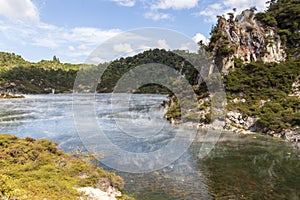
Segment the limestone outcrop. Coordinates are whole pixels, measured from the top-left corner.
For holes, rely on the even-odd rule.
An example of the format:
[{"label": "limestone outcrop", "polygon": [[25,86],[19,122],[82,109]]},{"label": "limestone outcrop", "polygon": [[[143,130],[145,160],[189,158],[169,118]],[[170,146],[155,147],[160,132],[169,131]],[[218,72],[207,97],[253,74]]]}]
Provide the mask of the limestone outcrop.
[{"label": "limestone outcrop", "polygon": [[267,27],[262,25],[255,17],[255,9],[251,8],[243,11],[240,15],[234,16],[234,13],[228,13],[229,17],[227,20],[224,16],[218,16],[218,23],[212,32],[211,41],[209,45],[209,49],[213,54],[216,65],[223,74],[227,74],[235,65],[238,59],[242,60],[245,63],[254,62],[260,60],[264,62],[280,62],[285,61],[286,54],[279,35],[277,33],[275,27]]}]

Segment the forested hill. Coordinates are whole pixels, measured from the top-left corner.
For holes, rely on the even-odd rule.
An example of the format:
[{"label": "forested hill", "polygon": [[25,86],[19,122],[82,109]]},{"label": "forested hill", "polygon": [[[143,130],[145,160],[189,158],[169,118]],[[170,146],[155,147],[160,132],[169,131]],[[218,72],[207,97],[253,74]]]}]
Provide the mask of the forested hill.
[{"label": "forested hill", "polygon": [[[84,65],[76,64],[62,63],[54,55],[53,60],[49,61],[43,60],[36,63],[32,63],[24,60],[21,56],[10,53],[0,52],[0,91],[6,92],[29,93],[33,94],[50,93],[54,91],[57,93],[68,93],[72,92],[75,79],[78,71],[80,67],[85,67]],[[109,63],[102,77],[97,89],[98,92],[112,92],[119,79],[127,72],[137,66],[149,63],[159,63],[173,68],[182,74],[187,78],[191,85],[197,84],[199,75],[196,69],[187,61],[182,57],[171,51],[152,49],[131,57],[121,58]],[[146,87],[142,88],[139,92],[164,92],[168,92],[167,89],[157,85],[156,86]],[[187,53],[183,51],[176,51],[181,53],[179,55],[186,54],[192,59],[197,59],[198,55],[191,53]],[[98,64],[100,65],[94,68],[103,68],[105,64]]]},{"label": "forested hill", "polygon": [[52,61],[43,60],[39,62],[35,63],[30,62],[26,61],[19,55],[12,53],[0,52],[0,91],[4,92],[21,93],[27,94],[28,93],[36,94],[40,93],[50,93],[55,90],[58,93],[71,92],[73,86],[77,71],[81,65],[72,64],[66,63],[61,63],[58,58],[54,56]]},{"label": "forested hill", "polygon": [[[107,68],[101,79],[100,83],[97,90],[100,92],[112,92],[119,79],[126,73],[130,70],[136,67],[147,64],[156,63],[172,68],[179,72],[189,81],[190,85],[194,85],[198,84],[200,76],[197,70],[188,60],[191,60],[199,58],[199,55],[194,53],[190,53],[183,51],[178,50],[174,51],[168,51],[161,49],[155,49],[153,50],[149,50],[134,56],[133,57],[121,58],[111,63]],[[168,93],[169,91],[165,88],[159,85],[150,85],[141,88],[135,92],[158,93]],[[155,75],[158,75],[162,73],[159,69],[159,67],[156,67]],[[184,59],[188,57],[190,59]]]}]

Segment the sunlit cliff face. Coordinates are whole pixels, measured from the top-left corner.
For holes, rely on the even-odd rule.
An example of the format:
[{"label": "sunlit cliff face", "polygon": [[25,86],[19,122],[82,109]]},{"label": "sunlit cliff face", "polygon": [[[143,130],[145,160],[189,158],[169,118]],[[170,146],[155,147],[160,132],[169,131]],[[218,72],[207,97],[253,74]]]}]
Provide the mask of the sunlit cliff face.
[{"label": "sunlit cliff face", "polygon": [[254,9],[249,9],[242,12],[241,14],[234,17],[234,13],[229,13],[229,18],[227,19],[223,16],[219,16],[218,23],[215,31],[216,37],[211,40],[210,47],[215,57],[216,64],[221,71],[226,74],[234,67],[234,59],[238,58],[242,60],[246,63],[261,60],[264,62],[280,62],[284,61],[286,55],[279,36],[274,27],[265,27],[255,19]]}]

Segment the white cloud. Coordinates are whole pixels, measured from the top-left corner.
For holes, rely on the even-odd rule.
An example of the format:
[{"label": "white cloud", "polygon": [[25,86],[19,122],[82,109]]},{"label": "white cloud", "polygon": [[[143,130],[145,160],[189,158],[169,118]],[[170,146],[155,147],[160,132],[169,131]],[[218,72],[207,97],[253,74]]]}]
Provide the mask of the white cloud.
[{"label": "white cloud", "polygon": [[237,12],[238,13],[239,13],[244,10],[254,6],[256,7],[258,11],[264,11],[267,6],[266,2],[269,0],[231,0],[223,1],[225,0],[220,0],[210,5],[206,5],[206,7],[199,12],[194,14],[197,16],[205,16],[207,22],[214,22],[215,24],[217,17],[215,16],[225,14],[225,15],[229,12],[233,12],[233,8],[236,8]]},{"label": "white cloud", "polygon": [[159,20],[165,19],[169,19],[172,17],[168,14],[164,13],[160,13],[156,11],[152,11],[145,13],[144,17],[148,19],[151,19],[156,21]]},{"label": "white cloud", "polygon": [[33,3],[31,0],[1,0],[0,3],[0,15],[2,15],[12,20],[34,22],[34,23],[39,22],[39,13],[37,8]]},{"label": "white cloud", "polygon": [[269,0],[227,0],[226,2],[225,0],[223,4],[227,7],[231,8],[244,9],[249,8],[253,6],[256,6],[257,9],[261,11],[265,9],[266,9],[266,2]]},{"label": "white cloud", "polygon": [[121,44],[117,44],[113,46],[113,50],[119,53],[129,53],[133,51],[133,50],[130,44],[126,43],[119,43]]},{"label": "white cloud", "polygon": [[[0,22],[0,42],[6,46],[12,48],[12,45],[17,44],[18,52],[20,52],[20,48],[26,47],[30,52],[32,48],[41,50],[39,55],[51,53],[64,58],[69,61],[76,59],[79,60],[84,60],[97,46],[120,33],[122,31],[118,29],[113,29],[103,30],[98,28],[88,27],[79,27],[67,28],[41,22],[39,18],[39,12],[37,8],[33,3],[33,0],[0,0],[0,17],[5,16]],[[127,2],[129,7],[129,1],[125,1]]]},{"label": "white cloud", "polygon": [[115,2],[119,5],[122,6],[129,7],[133,7],[135,5],[136,1],[134,0],[112,0]]},{"label": "white cloud", "polygon": [[209,41],[203,34],[199,33],[197,33],[193,38],[194,42],[199,43],[197,42],[203,41],[204,44],[208,44],[209,42]]},{"label": "white cloud", "polygon": [[166,49],[166,50],[170,49],[169,45],[167,44],[166,40],[162,39],[160,41],[159,39],[157,43],[158,47],[158,48],[162,49]]},{"label": "white cloud", "polygon": [[88,58],[88,61],[87,59],[86,63],[93,64],[97,65],[97,64],[101,63],[108,62],[108,61],[99,57],[91,57],[93,58]]},{"label": "white cloud", "polygon": [[209,7],[212,9],[218,10],[222,9],[222,5],[219,3],[214,3],[216,4],[211,4]]},{"label": "white cloud", "polygon": [[177,10],[184,9],[188,9],[196,7],[198,3],[198,0],[161,0],[157,3],[152,5],[151,8],[151,9],[155,10],[160,9],[173,9]]},{"label": "white cloud", "polygon": [[197,7],[198,3],[199,0],[158,0],[154,1],[145,1],[143,2],[148,2],[144,4],[146,9],[148,9],[148,10],[144,15],[145,18],[155,20],[153,21],[168,19],[173,19],[173,17],[172,15],[168,13],[163,13],[159,11],[163,10],[167,10],[169,9],[178,10],[185,9],[189,9]]},{"label": "white cloud", "polygon": [[[91,48],[90,50],[82,51],[81,51],[77,49],[75,49],[72,53],[72,51],[67,54],[63,54],[69,57],[71,57],[78,58],[84,56],[82,57],[86,57],[90,55],[91,53]],[[60,51],[59,51],[61,53],[65,53]]]},{"label": "white cloud", "polygon": [[68,50],[72,52],[76,51],[75,50],[75,47],[73,46],[68,46]]},{"label": "white cloud", "polygon": [[142,51],[146,51],[151,49],[154,47],[146,45],[145,45],[141,45],[137,48]]},{"label": "white cloud", "polygon": [[25,29],[27,28],[22,26],[17,28],[13,27],[15,33],[19,31],[26,31],[30,32],[32,28],[33,28],[35,32],[31,33],[29,38],[25,39],[33,45],[45,47],[56,48],[66,45],[72,44],[75,50],[74,44],[78,46],[77,50],[85,51],[89,48],[93,47],[94,48],[106,40],[120,33],[120,30],[113,29],[107,30],[103,30],[95,28],[85,27],[76,27],[72,29],[69,29],[61,27],[52,27],[50,30],[49,27],[41,28],[37,27],[32,27],[29,29]]},{"label": "white cloud", "polygon": [[211,22],[215,23],[218,15],[221,15],[227,12],[227,11],[224,6],[225,5],[217,4],[212,4],[208,6],[203,10],[202,10],[194,15],[199,16],[203,16],[207,17],[205,19],[206,22]]},{"label": "white cloud", "polygon": [[102,30],[97,28],[85,27],[76,27],[70,30],[63,29],[61,34],[65,40],[69,40],[78,42],[94,44],[99,44],[107,39],[108,39],[114,36],[120,32],[119,30],[115,29],[106,30]]},{"label": "white cloud", "polygon": [[59,54],[65,57],[78,57],[82,56],[81,59],[86,56],[87,56],[99,45],[105,41],[115,36],[121,32],[120,30],[116,29],[102,30],[97,28],[83,27],[77,27],[69,29],[68,28],[60,27],[42,23],[29,24],[14,22],[8,20],[0,21],[0,30],[1,42],[8,41],[13,42],[27,46],[43,47],[54,52],[58,55]]},{"label": "white cloud", "polygon": [[86,50],[88,47],[86,45],[82,44],[77,47],[77,48],[81,50]]},{"label": "white cloud", "polygon": [[57,41],[54,40],[50,38],[46,37],[41,37],[43,38],[37,38],[35,39],[30,43],[36,46],[51,48],[53,49],[58,47],[60,46]]},{"label": "white cloud", "polygon": [[190,42],[186,43],[181,44],[181,47],[178,49],[183,50],[188,50],[189,52],[196,53],[199,47],[199,46],[194,43]]}]

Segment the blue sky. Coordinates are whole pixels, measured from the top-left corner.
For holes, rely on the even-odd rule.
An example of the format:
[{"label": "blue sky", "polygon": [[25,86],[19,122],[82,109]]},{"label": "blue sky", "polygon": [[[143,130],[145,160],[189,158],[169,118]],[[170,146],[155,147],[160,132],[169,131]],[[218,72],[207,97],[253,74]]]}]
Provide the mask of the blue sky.
[{"label": "blue sky", "polygon": [[[147,27],[153,27],[164,28],[176,31],[183,34],[195,42],[202,40],[207,41],[211,27],[216,23],[216,15],[222,15],[236,8],[240,11],[255,5],[259,11],[266,10],[266,0],[158,0],[0,0],[0,51],[14,52],[21,55],[26,59],[30,61],[38,61],[42,59],[52,59],[53,55],[59,57],[61,61],[77,63],[84,62],[93,50],[107,40],[129,30]],[[121,54],[123,49],[125,54],[130,49],[130,45],[126,43],[121,43],[116,46]],[[168,46],[165,40],[159,40],[156,42],[162,46]]]}]

